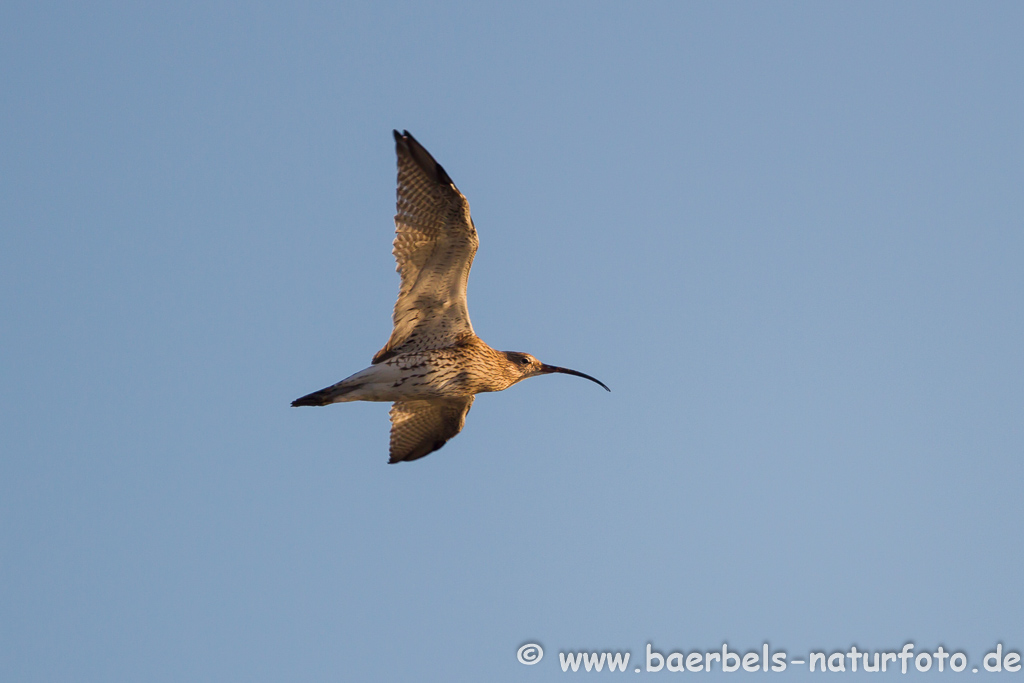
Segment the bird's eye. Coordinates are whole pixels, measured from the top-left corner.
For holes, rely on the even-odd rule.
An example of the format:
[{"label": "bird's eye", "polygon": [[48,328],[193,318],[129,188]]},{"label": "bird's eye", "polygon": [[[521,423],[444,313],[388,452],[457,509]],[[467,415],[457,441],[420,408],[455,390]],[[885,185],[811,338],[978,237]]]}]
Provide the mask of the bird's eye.
[{"label": "bird's eye", "polygon": [[520,359],[520,363],[523,365],[527,365],[531,362],[529,358],[524,356]]}]

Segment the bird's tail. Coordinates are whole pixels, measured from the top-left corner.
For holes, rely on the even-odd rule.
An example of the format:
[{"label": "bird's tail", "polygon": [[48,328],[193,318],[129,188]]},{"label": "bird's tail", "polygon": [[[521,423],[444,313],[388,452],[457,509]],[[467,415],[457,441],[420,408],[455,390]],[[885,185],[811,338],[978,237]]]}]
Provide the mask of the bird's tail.
[{"label": "bird's tail", "polygon": [[344,381],[307,395],[295,400],[291,403],[292,407],[307,406],[325,406],[339,401],[344,396],[361,387],[363,384],[348,384]]}]

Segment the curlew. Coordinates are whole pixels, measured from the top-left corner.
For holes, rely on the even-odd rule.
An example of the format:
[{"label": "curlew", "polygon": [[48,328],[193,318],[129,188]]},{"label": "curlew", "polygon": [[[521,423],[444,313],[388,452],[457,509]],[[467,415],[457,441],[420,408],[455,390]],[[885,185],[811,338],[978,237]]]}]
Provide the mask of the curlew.
[{"label": "curlew", "polygon": [[501,391],[526,378],[553,373],[574,375],[594,382],[610,391],[602,382],[582,372],[542,363],[528,353],[496,351],[476,336],[471,325],[466,302],[467,279],[479,243],[468,202],[445,171],[410,133],[394,131],[398,164],[396,234],[392,249],[400,276],[400,289],[393,313],[393,331],[386,345],[373,357],[371,366],[333,385],[295,400],[291,406],[319,406],[348,401],[391,401],[390,463],[417,460],[436,450],[460,432],[477,393]]}]

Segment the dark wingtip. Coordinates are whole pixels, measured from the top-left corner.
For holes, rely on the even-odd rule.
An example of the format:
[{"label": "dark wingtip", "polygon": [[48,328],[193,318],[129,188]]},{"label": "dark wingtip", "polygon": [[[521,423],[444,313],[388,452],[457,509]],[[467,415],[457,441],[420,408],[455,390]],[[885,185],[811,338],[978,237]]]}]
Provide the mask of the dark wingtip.
[{"label": "dark wingtip", "polygon": [[411,142],[422,147],[411,133],[406,130],[400,132],[396,129],[393,129],[393,135],[397,143],[401,143],[407,145]]},{"label": "dark wingtip", "polygon": [[411,462],[423,458],[440,449],[447,443],[449,439],[436,440],[430,448],[416,448],[408,452],[396,457],[395,453],[390,453],[388,464],[394,464],[402,462]]},{"label": "dark wingtip", "polygon": [[413,135],[406,130],[401,133],[396,130],[392,130],[396,141],[396,148],[404,148],[420,167],[436,182],[455,185],[445,170]]},{"label": "dark wingtip", "polygon": [[291,407],[314,406],[323,406],[328,404],[327,397],[327,390],[325,389],[304,396],[292,401]]}]

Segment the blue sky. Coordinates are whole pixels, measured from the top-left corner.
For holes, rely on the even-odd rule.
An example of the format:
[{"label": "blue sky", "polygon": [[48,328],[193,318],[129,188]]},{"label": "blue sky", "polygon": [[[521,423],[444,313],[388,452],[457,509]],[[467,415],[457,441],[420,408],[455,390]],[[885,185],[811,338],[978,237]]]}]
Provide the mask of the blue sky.
[{"label": "blue sky", "polygon": [[[5,2],[0,13],[0,678],[13,681],[560,680],[559,651],[630,651],[632,669],[650,642],[658,652],[781,649],[794,658],[812,651],[962,649],[975,668],[992,648],[1024,649],[1024,460],[1024,86],[1024,9],[1017,3],[491,3],[149,4]],[[364,368],[387,339],[398,280],[390,253],[396,172],[391,128],[409,129],[445,167],[471,203],[481,243],[468,291],[473,325],[485,342],[598,376],[613,393],[573,377],[547,376],[477,399],[462,435],[421,462],[387,466],[387,405],[364,403],[292,410],[289,401]],[[527,641],[542,644],[546,658],[526,668],[515,653]]]}]

